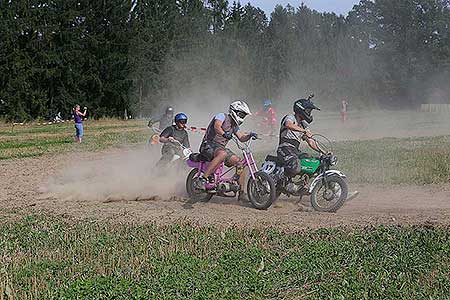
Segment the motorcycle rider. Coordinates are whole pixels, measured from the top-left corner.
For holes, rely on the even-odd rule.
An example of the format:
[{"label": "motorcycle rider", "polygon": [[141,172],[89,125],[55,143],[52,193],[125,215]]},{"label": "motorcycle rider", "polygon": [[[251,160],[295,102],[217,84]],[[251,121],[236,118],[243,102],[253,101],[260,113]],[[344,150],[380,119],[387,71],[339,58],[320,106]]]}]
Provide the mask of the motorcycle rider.
[{"label": "motorcycle rider", "polygon": [[173,156],[181,152],[181,148],[180,144],[185,148],[190,148],[190,144],[188,134],[186,130],[186,127],[188,119],[187,115],[183,113],[179,113],[175,115],[174,122],[176,124],[167,127],[163,130],[159,137],[159,142],[164,144],[161,150],[162,157],[157,164],[157,166],[161,166],[166,164],[172,160]]},{"label": "motorcycle rider", "polygon": [[314,110],[321,110],[309,99],[302,99],[295,101],[293,108],[294,115],[285,115],[281,121],[281,126],[279,136],[279,145],[277,151],[278,157],[282,159],[284,163],[285,175],[290,178],[294,177],[301,172],[300,159],[301,152],[300,149],[300,145],[302,140],[306,142],[311,148],[320,153],[324,153],[323,152],[312,137],[312,133],[310,131],[308,126],[313,122],[313,117],[311,113]]},{"label": "motorcycle rider", "polygon": [[272,105],[272,101],[269,99],[267,99],[263,101],[263,109],[262,109],[255,113],[255,116],[259,116],[263,118],[263,122],[262,123],[265,127],[269,129],[269,134],[273,134],[275,126],[277,121],[276,112]]},{"label": "motorcycle rider", "polygon": [[257,138],[257,134],[252,132],[248,133],[242,133],[239,127],[247,116],[252,114],[246,102],[238,100],[230,104],[228,113],[219,113],[215,115],[208,125],[206,132],[200,147],[200,153],[207,161],[211,161],[204,175],[198,179],[198,187],[205,190],[208,179],[223,161],[227,167],[237,166],[237,176],[239,176],[240,189],[238,199],[241,201],[246,201],[247,197],[244,191],[245,181],[245,174],[243,169],[240,165],[240,158],[234,153],[230,149],[226,148],[227,143],[232,139],[234,134],[241,142],[246,142],[251,138]]},{"label": "motorcycle rider", "polygon": [[163,130],[172,125],[173,125],[174,115],[174,108],[171,106],[167,106],[165,110],[164,114],[161,115],[155,118],[151,118],[148,123],[148,127],[152,127],[154,123],[159,123],[158,129],[162,131]]}]

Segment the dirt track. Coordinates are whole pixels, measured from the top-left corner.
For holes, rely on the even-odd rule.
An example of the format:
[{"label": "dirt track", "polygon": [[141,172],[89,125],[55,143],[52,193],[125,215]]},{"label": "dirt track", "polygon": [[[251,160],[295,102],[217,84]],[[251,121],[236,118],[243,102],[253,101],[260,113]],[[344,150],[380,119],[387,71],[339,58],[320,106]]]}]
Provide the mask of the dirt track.
[{"label": "dirt track", "polygon": [[[308,205],[308,197],[303,198],[302,205],[297,205],[293,200],[281,199],[268,211],[258,211],[251,208],[242,206],[233,199],[214,199],[209,203],[198,203],[191,205],[182,197],[184,188],[181,180],[178,187],[172,187],[164,199],[147,194],[112,197],[97,196],[93,198],[80,196],[71,190],[67,191],[70,197],[44,193],[49,178],[60,179],[67,170],[77,169],[80,164],[86,163],[81,173],[92,172],[100,176],[110,173],[109,169],[99,171],[94,161],[104,160],[105,153],[85,153],[80,155],[68,154],[57,156],[4,161],[0,162],[0,217],[16,216],[33,212],[69,216],[76,219],[97,218],[121,222],[147,222],[168,223],[178,220],[184,220],[202,224],[243,225],[272,225],[292,229],[326,227],[331,227],[343,225],[362,226],[372,224],[429,224],[450,225],[450,184],[424,187],[410,186],[350,186],[351,190],[358,190],[362,193],[358,198],[348,203],[337,214],[319,214],[311,211]],[[85,185],[79,184],[76,189],[89,191],[89,184],[94,178],[86,178]],[[131,177],[129,184],[125,178],[118,178],[118,184],[129,186],[135,179]],[[113,155],[122,155],[119,150]],[[74,180],[71,176],[66,182]],[[108,164],[114,165],[113,159]],[[132,164],[129,168],[137,168]]]}]

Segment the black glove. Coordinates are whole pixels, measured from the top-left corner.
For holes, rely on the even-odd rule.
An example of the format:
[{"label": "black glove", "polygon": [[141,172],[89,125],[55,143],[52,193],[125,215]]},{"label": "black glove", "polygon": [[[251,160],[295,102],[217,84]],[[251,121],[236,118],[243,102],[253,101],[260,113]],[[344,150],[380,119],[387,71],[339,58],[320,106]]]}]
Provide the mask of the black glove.
[{"label": "black glove", "polygon": [[232,139],[232,133],[228,132],[224,132],[224,134],[222,135],[225,139],[230,140]]},{"label": "black glove", "polygon": [[250,132],[249,134],[250,138],[254,139],[254,140],[258,139],[258,134],[253,132]]}]

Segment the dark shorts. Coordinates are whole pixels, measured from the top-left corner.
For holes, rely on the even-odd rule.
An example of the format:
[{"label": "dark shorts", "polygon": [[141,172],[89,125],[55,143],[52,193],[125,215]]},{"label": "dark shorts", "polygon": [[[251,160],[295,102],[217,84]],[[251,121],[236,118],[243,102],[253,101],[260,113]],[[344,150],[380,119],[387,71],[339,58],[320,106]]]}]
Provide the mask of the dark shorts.
[{"label": "dark shorts", "polygon": [[222,150],[226,151],[227,155],[225,160],[225,164],[227,167],[231,167],[230,159],[235,153],[229,149],[217,143],[208,141],[205,141],[201,144],[200,149],[200,154],[204,157],[205,157],[207,161],[212,161],[215,156],[217,152],[217,151]]},{"label": "dark shorts", "polygon": [[301,170],[300,165],[300,161],[299,157],[301,153],[297,148],[293,147],[285,146],[287,147],[279,147],[277,151],[277,153],[278,157],[282,159],[284,164],[285,174],[289,177],[293,177],[300,173]]},{"label": "dark shorts", "polygon": [[161,150],[161,155],[162,155],[160,159],[155,166],[160,167],[163,165],[165,165],[168,163],[173,159],[174,155],[179,154],[180,151],[178,150],[174,147],[168,146],[170,145],[164,144]]}]

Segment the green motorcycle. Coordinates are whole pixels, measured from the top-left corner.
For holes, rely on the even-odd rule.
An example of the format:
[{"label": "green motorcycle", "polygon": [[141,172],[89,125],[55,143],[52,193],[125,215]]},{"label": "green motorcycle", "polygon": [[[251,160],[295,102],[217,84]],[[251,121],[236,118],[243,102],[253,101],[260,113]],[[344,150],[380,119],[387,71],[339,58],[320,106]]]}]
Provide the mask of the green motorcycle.
[{"label": "green motorcycle", "polygon": [[[261,170],[271,176],[276,184],[277,197],[284,194],[290,197],[293,196],[301,198],[306,195],[310,195],[311,205],[316,211],[323,212],[335,212],[343,206],[348,196],[348,186],[345,180],[346,176],[342,172],[332,169],[337,163],[337,157],[329,150],[322,152],[326,153],[316,157],[305,155],[299,157],[301,164],[301,173],[293,178],[285,175],[284,168],[284,161],[280,157],[269,155],[267,156]],[[319,143],[316,139],[321,149],[325,149],[323,143]],[[316,135],[324,138],[329,143],[331,149],[331,142],[323,136]]]}]

